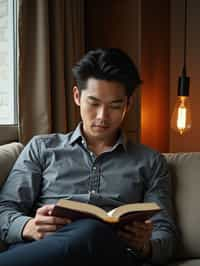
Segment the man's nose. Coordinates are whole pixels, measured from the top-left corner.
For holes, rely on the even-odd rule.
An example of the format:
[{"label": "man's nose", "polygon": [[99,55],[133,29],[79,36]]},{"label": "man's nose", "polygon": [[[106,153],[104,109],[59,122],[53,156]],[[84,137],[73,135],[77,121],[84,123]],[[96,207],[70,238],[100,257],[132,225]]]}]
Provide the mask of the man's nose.
[{"label": "man's nose", "polygon": [[109,113],[108,108],[104,107],[100,107],[97,112],[97,118],[100,119],[105,119],[109,117]]}]

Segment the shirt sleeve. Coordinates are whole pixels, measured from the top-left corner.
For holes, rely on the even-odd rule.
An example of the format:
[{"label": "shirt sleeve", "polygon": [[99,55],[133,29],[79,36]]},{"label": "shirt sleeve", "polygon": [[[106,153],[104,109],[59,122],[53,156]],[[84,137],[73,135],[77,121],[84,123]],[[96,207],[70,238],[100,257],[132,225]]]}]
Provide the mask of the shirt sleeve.
[{"label": "shirt sleeve", "polygon": [[149,202],[156,202],[163,210],[152,218],[153,225],[153,229],[151,241],[152,247],[152,257],[151,259],[153,264],[162,264],[167,263],[174,253],[176,244],[177,234],[176,227],[173,218],[172,195],[171,180],[168,168],[167,163],[163,155],[157,154],[154,159],[151,166],[152,172],[150,177],[147,182],[147,188],[146,192],[144,196],[144,201]]},{"label": "shirt sleeve", "polygon": [[0,238],[8,244],[17,242],[22,241],[22,233],[24,226],[31,217],[31,212],[33,208],[35,201],[40,190],[41,176],[42,170],[40,158],[41,154],[38,143],[39,139],[35,136],[26,146],[21,153],[14,165],[8,177],[1,190],[0,195]]}]

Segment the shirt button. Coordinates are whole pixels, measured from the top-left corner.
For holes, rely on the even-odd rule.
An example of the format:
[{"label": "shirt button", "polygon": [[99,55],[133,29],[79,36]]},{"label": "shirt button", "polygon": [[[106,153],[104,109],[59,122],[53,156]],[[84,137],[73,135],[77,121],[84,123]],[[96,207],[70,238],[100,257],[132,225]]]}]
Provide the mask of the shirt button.
[{"label": "shirt button", "polygon": [[96,194],[94,193],[97,191],[93,190],[91,192],[92,194]]},{"label": "shirt button", "polygon": [[93,168],[93,170],[96,170],[97,169],[95,165]]},{"label": "shirt button", "polygon": [[84,140],[80,141],[83,143],[81,144],[85,144],[85,141]]}]

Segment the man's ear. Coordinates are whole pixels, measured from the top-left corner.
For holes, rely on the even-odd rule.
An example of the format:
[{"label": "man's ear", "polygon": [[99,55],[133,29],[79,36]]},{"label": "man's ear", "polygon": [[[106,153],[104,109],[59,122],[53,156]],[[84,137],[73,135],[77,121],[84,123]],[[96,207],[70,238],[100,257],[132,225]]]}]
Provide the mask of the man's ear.
[{"label": "man's ear", "polygon": [[77,86],[74,86],[73,89],[73,95],[74,101],[77,106],[80,106],[80,92]]}]

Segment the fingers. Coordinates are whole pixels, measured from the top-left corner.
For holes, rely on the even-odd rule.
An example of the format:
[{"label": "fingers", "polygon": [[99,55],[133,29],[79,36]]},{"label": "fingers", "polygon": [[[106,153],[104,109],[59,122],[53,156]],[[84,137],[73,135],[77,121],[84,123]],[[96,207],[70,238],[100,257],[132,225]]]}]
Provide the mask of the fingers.
[{"label": "fingers", "polygon": [[67,218],[51,216],[52,211],[54,207],[54,205],[45,205],[37,210],[36,213],[33,223],[34,223],[34,232],[35,230],[34,238],[37,239],[41,239],[50,234],[51,234],[56,231],[63,227],[65,225],[71,223],[71,220]]},{"label": "fingers", "polygon": [[118,235],[121,237],[127,240],[131,240],[130,241],[141,243],[139,242],[143,243],[148,240],[150,239],[151,235],[152,234],[146,234],[137,232],[133,233],[128,232],[124,231],[120,231],[119,230]]},{"label": "fingers", "polygon": [[36,215],[35,220],[35,224],[38,225],[43,225],[47,224],[52,225],[63,225],[68,224],[72,221],[70,219],[66,218],[58,217],[50,216]]},{"label": "fingers", "polygon": [[139,230],[152,230],[153,228],[153,223],[149,220],[144,221],[146,222],[134,222],[131,224],[126,225],[126,226],[132,228],[130,227],[134,228],[137,228]]},{"label": "fingers", "polygon": [[49,225],[37,226],[36,224],[36,231],[39,233],[54,232],[63,227],[61,225],[57,225],[53,224],[55,225]]},{"label": "fingers", "polygon": [[132,235],[129,233],[123,231],[119,231],[118,234],[118,236],[126,242],[128,246],[134,249],[140,250],[144,245],[145,241],[143,238],[137,238]]},{"label": "fingers", "polygon": [[35,219],[35,223],[38,225],[42,224],[57,225],[63,225],[68,224],[72,221],[70,219],[62,217],[59,217],[51,216],[52,211],[55,205],[53,204],[51,205],[46,205],[42,207],[37,209]]},{"label": "fingers", "polygon": [[119,237],[127,240],[132,240],[133,238],[133,237],[130,233],[123,231],[119,231],[118,234]]},{"label": "fingers", "polygon": [[143,223],[139,222],[134,222],[123,227],[118,233],[119,237],[125,240],[129,246],[134,248],[139,249],[143,248],[144,244],[151,238],[152,231],[153,229],[153,225],[151,221],[149,220],[148,220]]},{"label": "fingers", "polygon": [[136,235],[141,236],[141,235],[151,233],[153,228],[153,225],[151,221],[145,221],[144,223],[136,222],[135,222],[131,224],[129,224],[123,227],[123,230],[128,231],[126,232],[132,233]]},{"label": "fingers", "polygon": [[55,232],[64,226],[62,225],[57,225],[53,224],[51,225],[45,224],[41,225],[41,224],[39,225],[35,224],[34,231],[35,231],[34,236],[35,239],[38,240],[44,238],[46,236],[51,234]]}]

